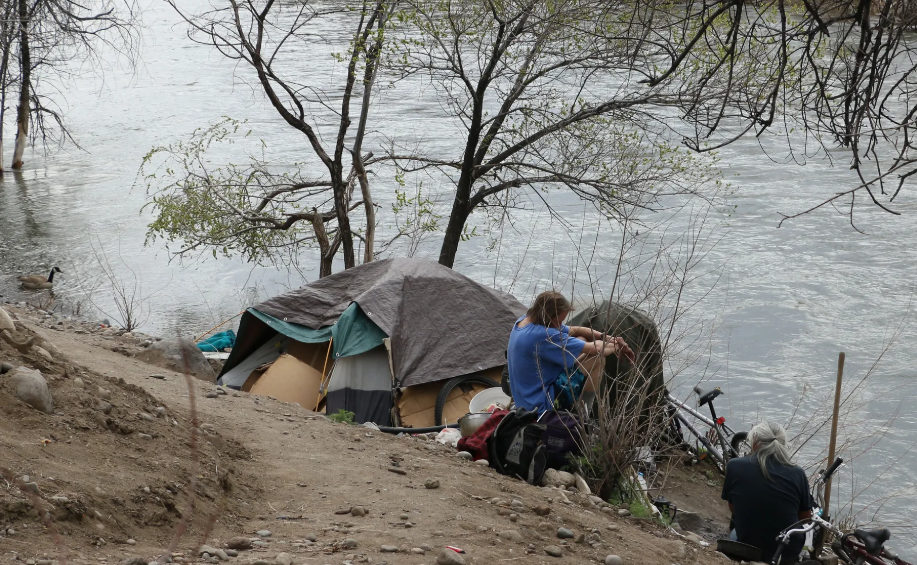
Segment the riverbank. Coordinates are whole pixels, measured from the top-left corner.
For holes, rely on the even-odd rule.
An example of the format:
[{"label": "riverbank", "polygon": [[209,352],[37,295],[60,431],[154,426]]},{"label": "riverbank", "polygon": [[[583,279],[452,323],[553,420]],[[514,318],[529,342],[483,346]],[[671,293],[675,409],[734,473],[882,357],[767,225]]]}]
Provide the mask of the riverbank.
[{"label": "riverbank", "polygon": [[[684,467],[673,461],[658,491],[682,509],[700,513],[682,525],[698,533],[667,528],[649,518],[625,517],[589,495],[530,486],[460,458],[450,449],[424,437],[393,437],[361,427],[330,422],[325,416],[271,399],[235,392],[216,394],[214,384],[191,378],[200,431],[196,449],[192,448],[189,389],[184,375],[136,360],[149,336],[119,335],[117,330],[95,329],[35,309],[5,306],[16,326],[15,341],[42,343],[23,352],[0,340],[0,362],[42,371],[54,398],[53,414],[44,414],[18,400],[7,385],[10,373],[0,376],[0,465],[16,476],[0,492],[0,563],[41,563],[66,554],[70,563],[118,563],[140,558],[145,564],[164,552],[186,518],[189,527],[170,551],[174,562],[204,562],[196,548],[208,543],[216,557],[239,563],[391,563],[420,565],[442,562],[445,545],[464,549],[463,562],[602,563],[615,554],[626,564],[726,564],[727,560],[707,545],[725,527],[717,477],[708,477],[704,467]],[[50,528],[40,525],[35,505],[48,511]],[[573,538],[558,538],[560,528],[571,530]],[[193,513],[188,510],[191,491],[196,493]],[[440,483],[437,488],[425,488],[429,478]]]}]

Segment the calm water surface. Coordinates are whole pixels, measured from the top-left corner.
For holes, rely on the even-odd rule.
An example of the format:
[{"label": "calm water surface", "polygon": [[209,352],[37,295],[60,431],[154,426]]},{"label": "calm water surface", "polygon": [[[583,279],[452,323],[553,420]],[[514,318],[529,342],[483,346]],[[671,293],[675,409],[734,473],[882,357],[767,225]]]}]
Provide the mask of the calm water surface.
[{"label": "calm water surface", "polygon": [[[917,456],[913,451],[917,428],[917,370],[912,353],[916,335],[912,312],[917,273],[917,212],[912,192],[903,194],[895,207],[904,214],[897,218],[863,205],[855,218],[865,235],[852,230],[841,210],[827,209],[777,228],[781,212],[797,212],[853,182],[841,153],[833,155],[837,167],[817,158],[802,166],[789,161],[778,141],[743,141],[720,153],[724,174],[735,189],[726,202],[734,210],[710,216],[706,257],[685,294],[694,307],[679,328],[691,336],[674,355],[673,367],[697,359],[674,378],[678,393],[685,398],[696,381],[706,379],[727,391],[720,410],[741,428],[766,417],[790,423],[792,431],[825,414],[817,410],[832,393],[838,351],[847,352],[847,381],[851,386],[869,373],[841,422],[849,456],[860,454],[841,474],[844,494],[858,493],[854,508],[865,523],[888,497],[875,520],[894,527],[893,547],[917,557],[917,520],[914,515]],[[176,263],[160,245],[143,246],[149,215],[140,211],[147,197],[136,181],[141,158],[153,146],[186,138],[194,129],[224,117],[247,118],[255,139],[268,139],[271,158],[283,164],[309,158],[303,139],[290,132],[249,85],[233,77],[234,65],[187,40],[177,18],[159,3],[151,3],[143,18],[146,26],[142,64],[133,74],[113,63],[103,78],[88,72],[67,89],[66,116],[84,152],[71,147],[49,153],[29,152],[24,173],[8,174],[0,182],[0,293],[6,299],[40,302],[42,297],[19,292],[14,277],[60,266],[65,272],[58,285],[56,308],[71,309],[100,276],[92,254],[101,250],[126,280],[140,279],[143,294],[152,295],[145,331],[166,335],[204,331],[254,302],[316,278],[309,250],[302,253],[302,271],[253,266],[227,259]],[[579,201],[556,194],[550,198],[568,224],[556,222],[535,202],[513,225],[462,245],[455,268],[476,280],[509,290],[525,302],[548,284],[582,292],[588,273],[608,293],[619,246],[618,228],[598,222]],[[374,119],[375,130],[406,140],[420,141],[433,150],[453,151],[453,128],[434,119],[440,111],[431,88],[418,83],[415,96],[382,92]],[[303,76],[322,76],[336,70],[325,48],[302,54]],[[395,184],[380,175],[373,187],[386,223]],[[826,441],[823,434],[800,452],[800,462],[818,458]],[[437,258],[436,237],[420,245],[416,255]],[[671,233],[684,233],[690,223],[684,213],[675,216]],[[111,311],[104,289],[96,293],[96,308]],[[642,235],[651,250],[658,231]],[[333,42],[341,30],[322,30]],[[389,253],[405,254],[403,245]]]}]

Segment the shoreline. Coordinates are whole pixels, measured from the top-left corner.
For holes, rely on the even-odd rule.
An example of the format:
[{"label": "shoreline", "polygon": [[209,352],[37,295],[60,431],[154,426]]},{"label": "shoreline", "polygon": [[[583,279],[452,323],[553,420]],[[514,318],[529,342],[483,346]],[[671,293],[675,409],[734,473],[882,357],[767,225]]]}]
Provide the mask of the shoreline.
[{"label": "shoreline", "polygon": [[[253,547],[228,560],[240,563],[282,563],[289,556],[293,563],[402,563],[420,565],[434,563],[446,545],[462,547],[466,564],[521,559],[534,563],[603,563],[609,555],[619,555],[624,564],[729,564],[710,544],[724,525],[719,498],[704,466],[686,467],[673,461],[658,492],[676,504],[685,523],[681,532],[650,519],[619,516],[620,508],[582,493],[531,486],[462,459],[425,435],[394,437],[352,425],[331,423],[325,416],[276,400],[233,391],[216,392],[216,385],[136,360],[131,354],[146,349],[134,342],[149,337],[86,329],[87,322],[56,320],[52,313],[6,306],[21,338],[36,335],[50,344],[51,361],[36,352],[21,353],[0,340],[0,361],[41,370],[55,398],[55,414],[45,415],[12,397],[0,375],[0,407],[7,416],[0,425],[2,466],[31,479],[74,563],[123,562],[140,557],[147,564],[167,547],[187,509],[191,476],[197,468],[197,505],[186,533],[172,553],[173,562],[201,562],[197,549],[203,542],[226,552],[228,542],[241,536]],[[0,492],[0,529],[14,533],[0,535],[0,564],[56,559],[59,549],[35,516],[28,494],[15,487]],[[199,420],[198,465],[190,447],[192,415]],[[195,396],[196,414],[190,413],[188,381]],[[558,538],[559,527],[575,532],[574,539]],[[423,487],[431,477],[442,485],[434,489]],[[689,525],[687,510],[697,511]]]}]

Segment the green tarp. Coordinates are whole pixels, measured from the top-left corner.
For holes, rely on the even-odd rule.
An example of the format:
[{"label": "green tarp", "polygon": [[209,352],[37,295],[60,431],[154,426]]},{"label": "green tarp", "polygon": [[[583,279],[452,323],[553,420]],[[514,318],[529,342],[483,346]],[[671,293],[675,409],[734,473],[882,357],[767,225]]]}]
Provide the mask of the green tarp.
[{"label": "green tarp", "polygon": [[327,342],[332,336],[332,326],[321,328],[317,330],[300,325],[286,322],[264,313],[258,311],[251,307],[247,311],[276,331],[297,341],[308,343],[318,343]]},{"label": "green tarp", "polygon": [[250,313],[276,331],[297,341],[307,343],[321,343],[333,338],[333,354],[335,358],[347,357],[360,354],[379,346],[387,336],[380,328],[365,315],[355,301],[344,311],[334,325],[315,329],[281,320],[252,308],[247,309]]}]

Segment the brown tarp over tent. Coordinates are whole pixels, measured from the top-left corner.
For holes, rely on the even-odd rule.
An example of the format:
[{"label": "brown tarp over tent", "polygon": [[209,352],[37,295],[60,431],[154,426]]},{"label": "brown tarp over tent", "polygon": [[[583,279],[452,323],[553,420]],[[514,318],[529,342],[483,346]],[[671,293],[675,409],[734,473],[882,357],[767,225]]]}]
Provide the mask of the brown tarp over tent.
[{"label": "brown tarp over tent", "polygon": [[253,308],[285,322],[317,329],[333,324],[351,303],[356,302],[366,316],[390,337],[394,376],[398,386],[407,387],[485,370],[505,364],[505,350],[512,325],[527,309],[512,296],[477,283],[453,270],[428,260],[397,258],[372,262],[325,277],[296,290],[265,301]]}]

